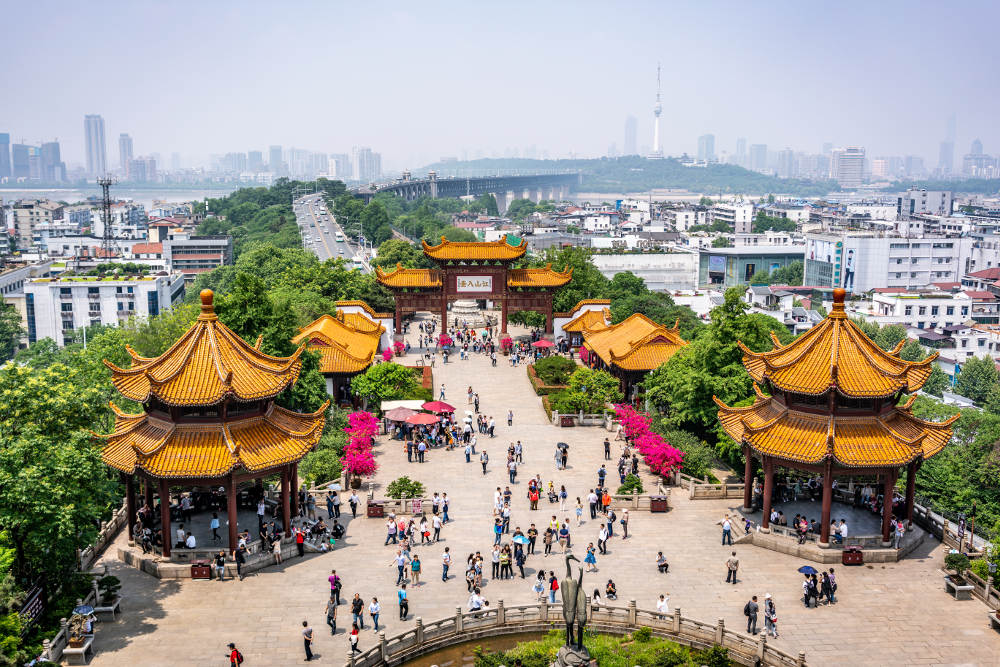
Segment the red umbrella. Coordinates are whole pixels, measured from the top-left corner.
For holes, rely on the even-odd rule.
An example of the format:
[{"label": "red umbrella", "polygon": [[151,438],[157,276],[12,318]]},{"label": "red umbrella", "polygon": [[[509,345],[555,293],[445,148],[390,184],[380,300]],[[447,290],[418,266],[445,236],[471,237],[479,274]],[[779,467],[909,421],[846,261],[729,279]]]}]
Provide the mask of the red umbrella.
[{"label": "red umbrella", "polygon": [[422,408],[428,411],[438,413],[451,413],[455,411],[454,406],[441,401],[431,401],[423,404]]},{"label": "red umbrella", "polygon": [[405,419],[406,423],[421,425],[429,425],[438,423],[439,419],[437,416],[424,413],[417,413],[410,416]]},{"label": "red umbrella", "polygon": [[404,407],[398,407],[386,412],[384,416],[391,421],[400,422],[404,421],[409,417],[418,413],[411,409]]},{"label": "red umbrella", "polygon": [[538,348],[544,348],[553,347],[554,343],[550,341],[542,339],[533,343],[532,342],[532,346]]}]

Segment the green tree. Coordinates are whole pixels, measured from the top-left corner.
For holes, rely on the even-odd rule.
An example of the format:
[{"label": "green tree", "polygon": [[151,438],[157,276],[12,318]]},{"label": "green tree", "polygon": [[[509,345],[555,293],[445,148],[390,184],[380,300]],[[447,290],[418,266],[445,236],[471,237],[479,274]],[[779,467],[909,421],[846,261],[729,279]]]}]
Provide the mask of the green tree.
[{"label": "green tree", "polygon": [[547,263],[551,263],[554,269],[561,270],[567,266],[573,269],[573,277],[569,283],[555,292],[553,298],[553,312],[566,312],[572,309],[580,300],[600,298],[605,298],[610,282],[594,265],[589,248],[571,247],[562,248],[549,247],[542,256],[533,262],[533,266],[543,266]]},{"label": "green tree", "polygon": [[978,404],[985,403],[993,390],[1000,384],[1000,375],[993,360],[987,356],[969,358],[961,367],[956,379],[955,386],[956,392],[972,400]]},{"label": "green tree", "polygon": [[595,370],[587,368],[578,368],[569,378],[567,389],[555,395],[553,402],[555,408],[561,412],[575,412],[582,411],[588,414],[593,414],[603,411],[606,405],[621,402],[623,398],[619,380],[605,371]]},{"label": "green tree", "polygon": [[780,267],[772,273],[769,278],[769,284],[775,284],[793,286],[799,286],[803,284],[804,266],[802,261],[794,261],[783,267]]},{"label": "green tree", "polygon": [[712,248],[726,248],[731,247],[729,240],[725,237],[720,236],[713,239],[712,244]]},{"label": "green tree", "polygon": [[950,380],[947,374],[945,374],[938,363],[934,362],[931,366],[931,372],[924,384],[923,391],[938,397],[942,396],[944,391],[950,389]]},{"label": "green tree", "polygon": [[416,378],[411,369],[395,363],[378,363],[368,368],[365,372],[354,377],[351,381],[351,388],[355,395],[366,399],[377,408],[384,400],[397,400],[403,398],[415,390],[418,386]]},{"label": "green tree", "polygon": [[528,199],[514,199],[508,206],[506,213],[507,217],[513,220],[521,220],[535,212],[536,208],[534,203]]},{"label": "green tree", "polygon": [[364,235],[368,241],[377,245],[391,237],[391,231],[390,220],[385,208],[379,200],[374,200],[366,206],[361,214],[361,228]]},{"label": "green tree", "polygon": [[794,232],[796,229],[796,222],[783,217],[774,217],[766,215],[763,211],[759,211],[755,219],[753,225],[753,232],[759,234],[771,230],[781,232]]},{"label": "green tree", "polygon": [[379,247],[376,257],[372,263],[385,268],[394,268],[398,263],[407,268],[431,268],[430,263],[421,250],[409,242],[397,238],[393,238],[383,242]]},{"label": "green tree", "polygon": [[0,300],[0,363],[11,358],[17,350],[22,332],[20,316],[15,307]]}]

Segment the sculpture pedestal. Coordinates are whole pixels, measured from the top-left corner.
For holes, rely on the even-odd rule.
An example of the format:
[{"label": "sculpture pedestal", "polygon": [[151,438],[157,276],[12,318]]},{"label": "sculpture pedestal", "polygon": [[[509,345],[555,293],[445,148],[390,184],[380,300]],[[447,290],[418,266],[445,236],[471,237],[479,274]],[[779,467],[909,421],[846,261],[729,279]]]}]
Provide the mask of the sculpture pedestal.
[{"label": "sculpture pedestal", "polygon": [[555,662],[552,663],[550,667],[590,667],[591,663],[591,659],[586,648],[580,649],[573,647],[564,645],[559,650]]}]

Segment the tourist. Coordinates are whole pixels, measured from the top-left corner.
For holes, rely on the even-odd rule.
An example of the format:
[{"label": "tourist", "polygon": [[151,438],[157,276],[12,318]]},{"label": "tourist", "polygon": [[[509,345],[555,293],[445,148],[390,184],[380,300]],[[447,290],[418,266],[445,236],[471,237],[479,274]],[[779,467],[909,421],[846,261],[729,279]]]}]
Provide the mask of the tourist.
[{"label": "tourist", "polygon": [[196,549],[196,540],[192,533],[188,531],[184,546],[188,549]]},{"label": "tourist", "polygon": [[331,635],[336,635],[337,604],[339,604],[332,594],[326,605],[326,621],[331,630]]},{"label": "tourist", "polygon": [[602,492],[601,500],[602,506],[602,513],[607,514],[611,504],[611,497],[608,489],[604,488]]},{"label": "tourist", "polygon": [[357,495],[356,491],[352,490],[349,499],[349,504],[351,508],[352,518],[356,518],[357,514],[357,508],[360,502],[360,499]]},{"label": "tourist", "polygon": [[849,534],[848,529],[848,525],[845,519],[841,519],[838,532],[838,543],[843,544],[847,538]]},{"label": "tourist", "polygon": [[313,631],[305,619],[302,623],[303,628],[302,633],[304,643],[305,657],[305,661],[311,661],[313,657],[311,646],[313,639]]},{"label": "tourist", "polygon": [[306,501],[307,516],[310,520],[315,521],[316,519],[316,503],[315,498],[312,494],[308,494]]},{"label": "tourist", "polygon": [[368,607],[368,611],[373,623],[373,631],[378,631],[378,619],[381,609],[380,604],[377,599],[377,597],[373,597],[371,602]]},{"label": "tourist", "polygon": [[827,572],[821,572],[820,594],[819,598],[826,598],[826,603],[830,604],[832,597],[832,588]]},{"label": "tourist", "polygon": [[234,559],[237,565],[237,572],[239,580],[242,581],[244,576],[243,571],[242,571],[246,561],[246,557],[247,549],[245,545],[236,549],[233,554]]},{"label": "tourist", "polygon": [[583,512],[582,503],[580,497],[576,497],[576,506],[575,511],[577,523],[578,527],[582,525],[582,520]]},{"label": "tourist", "polygon": [[352,654],[361,652],[358,646],[359,638],[359,626],[355,621],[352,625],[352,628],[350,636],[350,640],[351,652]]},{"label": "tourist", "polygon": [[550,604],[555,604],[555,599],[556,593],[559,589],[559,583],[557,578],[554,572],[550,571],[549,586],[549,598]]},{"label": "tourist", "polygon": [[616,586],[611,578],[606,584],[605,597],[610,600],[616,600],[617,598]]},{"label": "tourist", "polygon": [[363,601],[358,593],[355,593],[351,603],[352,620],[355,628],[363,628]]},{"label": "tourist", "polygon": [[610,445],[610,440],[605,436],[604,443],[604,454],[605,460],[611,460]]},{"label": "tourist", "polygon": [[725,515],[724,519],[719,522],[722,527],[722,545],[732,545],[733,543],[731,531],[732,531],[732,525],[729,516]]},{"label": "tourist", "polygon": [[513,410],[508,410],[507,419],[508,427],[511,427],[512,425],[513,420],[514,416]]},{"label": "tourist", "polygon": [[449,516],[450,502],[447,493],[443,493],[441,502],[442,510],[442,523],[448,523],[450,520]]},{"label": "tourist", "polygon": [[589,543],[586,551],[586,555],[584,561],[587,565],[587,572],[597,571],[596,565],[596,561],[595,550],[593,543]]},{"label": "tourist", "polygon": [[341,603],[340,598],[340,593],[342,586],[342,580],[337,574],[335,569],[331,571],[331,575],[327,578],[330,585],[331,593],[331,597],[335,599],[338,605]]},{"label": "tourist", "polygon": [[229,658],[231,663],[231,667],[238,667],[242,664],[244,659],[240,651],[236,647],[235,643],[229,643],[228,648],[230,649]]},{"label": "tourist", "polygon": [[598,483],[598,487],[604,487],[604,484],[607,473],[606,467],[603,463],[597,473]]},{"label": "tourist", "polygon": [[408,614],[408,601],[406,587],[406,583],[402,583],[397,593],[399,608],[399,620],[405,621]]},{"label": "tourist", "polygon": [[468,603],[469,610],[472,612],[477,612],[482,609],[484,602],[483,597],[482,599],[480,590],[478,587],[473,589],[472,593],[469,598]]},{"label": "tourist", "polygon": [[765,594],[764,608],[765,630],[765,635],[771,633],[774,638],[778,637],[776,622],[777,622],[776,608],[770,593]]},{"label": "tourist", "polygon": [[397,550],[397,553],[390,563],[390,566],[394,566],[397,568],[398,574],[396,582],[396,586],[404,580],[404,571],[409,560],[402,550]]},{"label": "tourist", "polygon": [[508,460],[507,464],[509,479],[510,484],[514,484],[517,472],[517,464],[512,457]]},{"label": "tourist", "polygon": [[304,557],[304,548],[305,532],[299,527],[294,527],[293,530],[295,536],[296,546],[298,553],[299,557]]},{"label": "tourist", "polygon": [[550,527],[545,530],[545,533],[543,534],[544,556],[547,556],[551,554],[552,544],[554,540],[554,530]]},{"label": "tourist", "polygon": [[333,496],[337,494],[331,492],[327,494],[326,501],[326,507],[328,515],[327,519],[333,519],[335,515],[334,514]]},{"label": "tourist", "polygon": [[433,542],[437,543],[440,539],[440,533],[442,526],[442,518],[435,513],[432,518],[433,536]]},{"label": "tourist", "polygon": [[807,609],[810,605],[810,600],[813,596],[813,588],[811,580],[808,574],[805,574],[803,584],[802,582],[803,598],[804,604]]},{"label": "tourist", "polygon": [[532,587],[532,591],[536,594],[537,601],[540,602],[544,600],[546,587],[544,576],[544,571],[540,571]]},{"label": "tourist", "polygon": [[565,485],[561,485],[560,490],[558,496],[559,497],[560,511],[565,512],[566,510],[566,502],[568,495]]},{"label": "tourist", "polygon": [[613,526],[617,517],[613,508],[608,508],[607,520],[608,536],[613,538]]},{"label": "tourist", "polygon": [[526,556],[523,549],[520,544],[515,545],[514,560],[519,570],[520,578],[525,579],[524,566],[526,560]]},{"label": "tourist", "polygon": [[217,574],[217,578],[220,582],[224,580],[225,566],[225,551],[220,551],[215,557],[215,569]]},{"label": "tourist", "polygon": [[592,488],[587,498],[589,506],[591,519],[596,519],[596,517],[599,499],[598,495],[595,492]]},{"label": "tourist", "polygon": [[410,563],[410,573],[414,586],[418,586],[422,566],[418,555],[414,554]]},{"label": "tourist", "polygon": [[660,573],[668,573],[669,565],[662,551],[659,551],[657,557],[656,562],[657,568]]},{"label": "tourist", "polygon": [[210,521],[210,528],[212,531],[212,536],[213,542],[220,542],[221,538],[218,533],[218,530],[220,526],[220,522],[218,516],[218,514],[213,512],[212,518]]},{"label": "tourist", "polygon": [[737,582],[737,574],[739,566],[739,559],[738,559],[735,551],[733,551],[730,558],[726,561],[727,567],[727,575],[726,584],[731,582],[734,586]]},{"label": "tourist", "polygon": [[439,396],[439,400],[444,402],[445,398],[445,387],[444,383],[442,383],[440,389]]},{"label": "tourist", "polygon": [[599,590],[595,588],[593,591],[591,598],[591,605],[595,608],[600,607],[601,599]]},{"label": "tourist", "polygon": [[393,544],[397,544],[397,526],[395,520],[394,515],[390,515],[386,523],[387,536],[384,545],[388,545],[391,539]]},{"label": "tourist", "polygon": [[480,461],[482,468],[482,474],[485,476],[487,473],[487,467],[489,459],[488,454],[484,448],[480,456]]},{"label": "tourist", "polygon": [[665,619],[670,614],[669,603],[669,594],[661,594],[656,604],[657,611],[660,615],[660,619]]},{"label": "tourist", "polygon": [[895,529],[893,535],[894,539],[893,544],[893,549],[899,549],[903,538],[905,533],[905,526],[903,521],[904,520],[900,519],[895,522]]},{"label": "tourist", "polygon": [[607,530],[606,525],[602,523],[599,533],[598,540],[598,548],[601,554],[607,554],[606,547],[606,543],[608,538],[608,534]]},{"label": "tourist", "polygon": [[759,607],[757,601],[757,596],[753,596],[746,604],[744,610],[744,614],[747,618],[747,633],[754,635],[757,635],[757,624]]},{"label": "tourist", "polygon": [[830,583],[830,591],[829,602],[836,603],[836,598],[837,584],[835,575],[834,568],[830,567],[828,574],[828,578]]},{"label": "tourist", "polygon": [[628,538],[629,512],[627,508],[624,508],[620,522],[622,527],[623,533],[623,540]]},{"label": "tourist", "polygon": [[450,566],[452,560],[449,547],[446,547],[442,556],[442,581],[446,582],[448,579],[448,570]]},{"label": "tourist", "polygon": [[527,554],[534,554],[535,550],[536,540],[538,535],[538,531],[534,523],[531,523],[527,533],[528,545]]},{"label": "tourist", "polygon": [[495,437],[495,419],[491,415],[488,421],[488,433],[491,439]]}]

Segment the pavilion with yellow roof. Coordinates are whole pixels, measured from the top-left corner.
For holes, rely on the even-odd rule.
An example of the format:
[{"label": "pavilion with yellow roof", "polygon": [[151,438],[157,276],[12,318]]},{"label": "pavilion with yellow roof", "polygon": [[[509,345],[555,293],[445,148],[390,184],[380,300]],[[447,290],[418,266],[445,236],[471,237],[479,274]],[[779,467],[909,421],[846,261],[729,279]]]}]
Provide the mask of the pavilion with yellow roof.
[{"label": "pavilion with yellow roof", "polygon": [[752,457],[760,457],[764,472],[762,531],[768,531],[776,465],[822,475],[822,511],[820,545],[828,547],[833,477],[847,474],[880,476],[883,485],[882,546],[889,546],[894,487],[901,467],[907,467],[905,515],[912,522],[915,475],[921,462],[940,452],[950,440],[952,418],[943,422],[930,422],[915,417],[910,410],[913,398],[900,405],[901,395],[919,390],[929,376],[936,353],[915,363],[898,358],[902,343],[889,353],[876,346],[844,312],[844,289],[834,289],[834,305],[826,319],[783,347],[773,335],[774,350],[756,353],[741,344],[744,365],[754,381],[756,397],[752,406],[732,408],[715,398],[720,409],[718,415],[724,431],[743,446],[746,463],[744,507],[749,512],[751,500]]},{"label": "pavilion with yellow roof", "polygon": [[166,352],[155,358],[142,357],[128,347],[133,363],[126,370],[106,361],[115,387],[125,397],[143,405],[143,412],[130,415],[113,405],[115,424],[112,433],[96,436],[104,440],[102,455],[104,462],[121,473],[126,483],[130,539],[136,518],[135,477],[144,483],[147,503],[152,509],[155,488],[161,500],[162,556],[171,556],[170,499],[171,487],[225,488],[230,552],[237,547],[237,491],[240,484],[255,483],[260,494],[260,479],[280,473],[283,522],[288,535],[298,461],[315,446],[322,432],[328,403],[312,414],[295,413],[273,403],[276,395],[296,382],[300,371],[302,346],[290,357],[273,357],[260,351],[261,339],[251,346],[218,320],[214,311],[212,290],[201,291],[201,312],[194,324]]},{"label": "pavilion with yellow roof", "polygon": [[608,324],[592,318],[585,328],[580,322],[584,345],[588,352],[587,363],[593,368],[607,371],[619,379],[626,397],[632,399],[639,383],[645,375],[667,361],[688,343],[679,336],[678,322],[671,328],[656,323],[641,313],[635,313],[618,324]]},{"label": "pavilion with yellow roof", "polygon": [[508,312],[523,310],[540,312],[546,316],[545,331],[551,334],[553,330],[552,291],[571,282],[572,270],[567,266],[561,273],[548,265],[543,268],[512,268],[513,264],[524,257],[527,249],[527,240],[508,235],[493,242],[451,242],[442,236],[440,243],[433,246],[422,240],[423,254],[438,265],[437,269],[419,269],[405,268],[398,264],[391,272],[376,266],[376,280],[394,293],[395,301],[395,330],[402,331],[402,317],[417,311],[439,311],[442,318],[442,331],[447,330],[447,310],[449,302],[459,299],[489,300],[501,302],[501,331],[506,333]]}]

